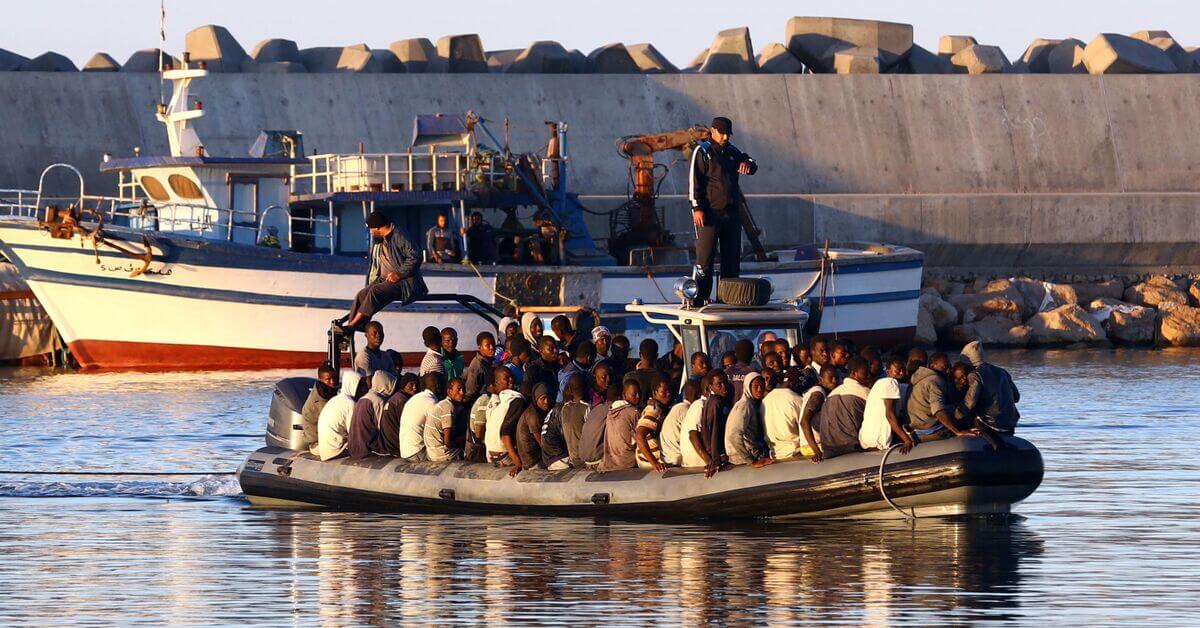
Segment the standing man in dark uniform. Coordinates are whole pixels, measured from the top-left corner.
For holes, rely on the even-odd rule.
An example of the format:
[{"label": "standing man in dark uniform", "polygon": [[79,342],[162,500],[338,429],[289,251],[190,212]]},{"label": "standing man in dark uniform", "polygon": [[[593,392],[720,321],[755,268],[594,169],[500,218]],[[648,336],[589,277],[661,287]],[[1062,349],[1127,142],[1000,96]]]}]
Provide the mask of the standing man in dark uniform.
[{"label": "standing man in dark uniform", "polygon": [[420,273],[421,257],[412,240],[383,213],[376,210],[367,217],[367,225],[372,238],[367,286],[358,293],[348,316],[339,320],[346,321],[342,327],[347,330],[361,330],[372,317],[389,304],[397,301],[406,304],[427,293],[428,289]]},{"label": "standing man in dark uniform", "polygon": [[691,305],[698,307],[708,300],[712,290],[714,259],[720,251],[722,278],[739,277],[741,249],[741,205],[744,201],[739,184],[739,175],[753,175],[757,170],[756,162],[729,142],[733,132],[731,120],[725,117],[715,117],[712,122],[709,140],[700,143],[693,152],[689,180],[689,196],[696,233],[696,253],[698,294]]}]

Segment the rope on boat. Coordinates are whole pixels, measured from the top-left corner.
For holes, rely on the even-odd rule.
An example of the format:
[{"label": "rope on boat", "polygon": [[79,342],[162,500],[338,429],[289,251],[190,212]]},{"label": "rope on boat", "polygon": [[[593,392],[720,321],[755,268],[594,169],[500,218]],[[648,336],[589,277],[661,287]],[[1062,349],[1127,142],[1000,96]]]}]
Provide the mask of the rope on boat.
[{"label": "rope on boat", "polygon": [[889,506],[909,521],[914,521],[919,518],[915,513],[915,508],[910,508],[911,512],[906,512],[893,501],[887,494],[885,490],[883,481],[886,462],[891,452],[903,444],[895,444],[888,448],[882,457],[877,476],[877,484],[879,492]]},{"label": "rope on boat", "polygon": [[110,472],[102,471],[55,470],[0,470],[0,475],[32,475],[55,476],[96,476],[107,477],[138,476],[143,477],[174,476],[178,477],[189,476],[229,476],[236,475],[236,472],[142,472],[114,471]]}]

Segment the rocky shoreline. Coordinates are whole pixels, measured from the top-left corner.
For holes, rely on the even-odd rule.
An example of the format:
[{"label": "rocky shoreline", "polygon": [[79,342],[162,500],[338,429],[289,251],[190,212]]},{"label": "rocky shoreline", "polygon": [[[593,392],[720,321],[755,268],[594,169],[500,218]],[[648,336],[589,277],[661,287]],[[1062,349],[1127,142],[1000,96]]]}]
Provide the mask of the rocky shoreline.
[{"label": "rocky shoreline", "polygon": [[1020,348],[1024,347],[1169,346],[1200,346],[1200,277],[1156,275],[1125,278],[1113,277],[1067,283],[1059,283],[1026,277],[961,279],[927,276],[921,293],[915,343],[928,346],[959,346],[977,339],[992,347]]}]

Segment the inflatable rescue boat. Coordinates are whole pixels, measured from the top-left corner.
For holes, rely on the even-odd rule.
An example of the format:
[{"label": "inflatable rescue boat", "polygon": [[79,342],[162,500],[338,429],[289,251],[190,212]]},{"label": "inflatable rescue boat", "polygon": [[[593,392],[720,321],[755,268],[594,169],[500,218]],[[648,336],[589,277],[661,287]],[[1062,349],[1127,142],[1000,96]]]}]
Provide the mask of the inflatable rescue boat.
[{"label": "inflatable rescue boat", "polygon": [[[854,517],[910,517],[1005,513],[1036,490],[1043,477],[1043,461],[1037,448],[1024,439],[1009,436],[998,450],[981,437],[959,438],[921,443],[905,455],[896,450],[850,453],[815,464],[804,458],[784,460],[761,468],[731,467],[706,479],[703,469],[671,468],[662,473],[639,469],[602,473],[587,468],[556,471],[530,469],[510,478],[508,468],[473,462],[411,462],[389,457],[322,461],[307,452],[300,411],[314,380],[291,377],[275,384],[264,448],[252,453],[237,473],[244,493],[253,505],[268,507],[313,507],[350,510],[443,513],[596,516],[647,519]],[[689,307],[634,302],[625,308],[653,325],[662,325],[684,344],[686,356],[698,351],[720,355],[720,346],[770,329],[794,345],[802,340],[809,313],[793,304]],[[676,288],[682,298],[690,296],[686,280]],[[331,356],[338,356],[337,339],[331,340]]]},{"label": "inflatable rescue boat", "polygon": [[[961,438],[921,443],[907,454],[878,452],[851,453],[814,464],[805,458],[782,461],[761,468],[733,467],[706,479],[702,469],[670,468],[664,474],[642,469],[604,473],[588,469],[553,471],[530,469],[510,478],[507,468],[468,462],[409,462],[387,457],[322,461],[308,452],[289,448],[287,442],[269,431],[268,445],[252,453],[237,473],[244,493],[253,505],[267,507],[315,507],[344,510],[443,513],[597,516],[661,520],[758,518],[943,516],[1009,512],[1012,505],[1031,495],[1041,482],[1044,467],[1040,453],[1029,441],[1009,436],[1005,448],[996,451],[983,438]],[[276,386],[272,414],[283,420],[272,423],[299,427],[299,411],[312,380],[297,378],[282,381]]]}]

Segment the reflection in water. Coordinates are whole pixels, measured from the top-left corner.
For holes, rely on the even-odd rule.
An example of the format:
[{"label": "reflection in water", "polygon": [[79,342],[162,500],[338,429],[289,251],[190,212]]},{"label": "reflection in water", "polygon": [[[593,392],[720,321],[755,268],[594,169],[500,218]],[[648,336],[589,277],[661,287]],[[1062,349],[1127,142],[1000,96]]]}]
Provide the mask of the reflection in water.
[{"label": "reflection in water", "polygon": [[[1200,351],[1088,351],[993,353],[994,360],[1010,368],[1023,393],[1021,431],[1044,453],[1045,483],[1017,512],[1029,518],[920,521],[914,529],[902,523],[829,522],[670,526],[589,520],[402,516],[251,510],[241,498],[181,498],[182,494],[237,494],[237,486],[217,478],[166,480],[0,476],[0,624],[111,621],[226,623],[509,623],[602,624],[799,623],[820,620],[857,624],[961,624],[990,620],[1068,624],[1195,624],[1200,530],[1200,459],[1195,452],[1200,422],[1193,391],[1200,388]],[[0,423],[4,428],[7,469],[85,468],[100,471],[232,471],[262,440],[263,418],[273,380],[296,373],[94,374],[0,369]]]},{"label": "reflection in water", "polygon": [[623,622],[710,623],[758,622],[781,623],[834,618],[872,624],[927,620],[1011,619],[1020,617],[1021,564],[1042,554],[1042,541],[1017,518],[929,522],[916,525],[833,522],[782,524],[660,526],[649,524],[527,518],[408,517],[322,512],[253,512],[278,558],[293,566],[279,587],[281,604],[300,604],[296,612],[319,611],[323,620],[375,623],[401,618],[416,623],[444,622],[447,618],[488,623],[587,621],[617,612]]}]

